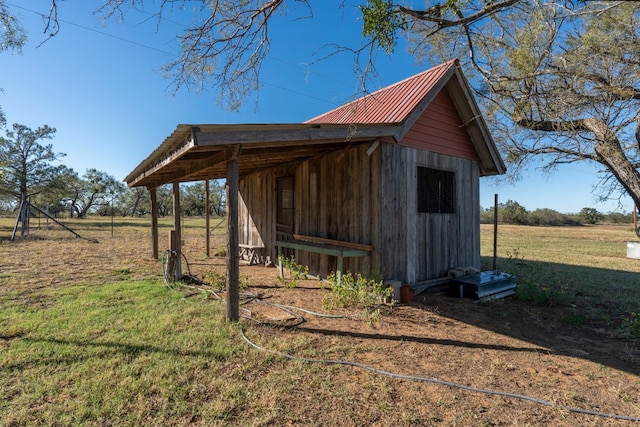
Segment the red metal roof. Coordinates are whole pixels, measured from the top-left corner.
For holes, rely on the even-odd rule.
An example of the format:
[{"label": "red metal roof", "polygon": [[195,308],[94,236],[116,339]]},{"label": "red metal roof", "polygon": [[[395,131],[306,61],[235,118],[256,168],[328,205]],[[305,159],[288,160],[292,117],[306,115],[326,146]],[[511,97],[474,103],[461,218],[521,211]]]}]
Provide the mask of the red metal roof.
[{"label": "red metal roof", "polygon": [[384,88],[304,122],[310,124],[381,124],[402,123],[429,93],[449,70],[455,66],[456,60],[451,60],[442,64]]}]

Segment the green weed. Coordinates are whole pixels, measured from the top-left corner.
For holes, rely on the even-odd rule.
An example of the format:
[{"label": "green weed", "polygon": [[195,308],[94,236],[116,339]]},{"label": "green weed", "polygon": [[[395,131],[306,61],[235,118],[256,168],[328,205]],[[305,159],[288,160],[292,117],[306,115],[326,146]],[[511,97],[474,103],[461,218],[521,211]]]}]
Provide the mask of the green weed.
[{"label": "green weed", "polygon": [[621,325],[621,329],[626,332],[626,334],[632,337],[636,337],[636,338],[640,337],[640,313],[636,312],[632,312],[629,316],[624,318]]},{"label": "green weed", "polygon": [[520,300],[536,306],[550,307],[568,303],[568,297],[561,284],[559,276],[550,271],[546,271],[538,265],[525,262],[524,256],[517,247],[507,251],[508,270],[515,275],[517,279],[516,296]]},{"label": "green weed", "polygon": [[353,307],[370,308],[386,301],[393,295],[393,289],[384,284],[383,280],[378,277],[369,278],[358,273],[354,275],[349,272],[342,275],[340,282],[335,273],[329,276],[327,280],[330,286],[331,292],[326,294],[323,298],[323,304],[325,308],[342,307]]},{"label": "green weed", "polygon": [[[226,289],[227,281],[227,276],[224,274],[219,272],[215,269],[205,271],[203,281],[213,288],[219,290]],[[242,276],[242,274],[239,278],[239,285],[240,289],[244,289],[248,288],[249,280],[248,276]]]},{"label": "green weed", "polygon": [[178,293],[171,292],[156,282],[119,283],[100,286],[78,286],[49,291],[55,303],[45,308],[9,306],[1,298],[0,322],[3,340],[11,343],[0,351],[0,412],[6,425],[46,424],[51,425],[79,425],[111,423],[120,425],[163,424],[186,418],[201,411],[216,413],[212,401],[189,397],[199,384],[221,390],[224,386],[213,381],[209,366],[225,363],[240,351],[234,343],[234,328],[223,321],[222,306],[203,300],[193,303],[186,303]]},{"label": "green weed", "polygon": [[283,268],[289,271],[291,275],[291,280],[287,281],[284,277],[280,278],[280,282],[286,282],[287,287],[296,287],[298,280],[306,280],[308,275],[309,267],[298,264],[295,260],[293,256],[289,257],[285,257],[284,255],[279,255],[278,260],[279,264],[283,266]]}]

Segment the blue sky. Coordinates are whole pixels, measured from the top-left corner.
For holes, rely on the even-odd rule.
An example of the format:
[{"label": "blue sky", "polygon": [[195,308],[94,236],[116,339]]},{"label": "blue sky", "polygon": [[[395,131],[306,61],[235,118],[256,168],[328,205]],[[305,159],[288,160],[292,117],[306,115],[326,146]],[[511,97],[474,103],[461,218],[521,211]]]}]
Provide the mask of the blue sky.
[{"label": "blue sky", "polygon": [[[57,36],[41,44],[46,39],[41,15],[48,12],[49,0],[8,0],[11,10],[21,17],[30,39],[21,54],[3,53],[0,58],[0,103],[7,117],[8,125],[16,122],[35,128],[46,123],[58,130],[52,142],[55,152],[67,153],[62,162],[82,175],[89,168],[95,168],[122,179],[170,134],[179,123],[292,123],[304,121],[348,101],[359,91],[358,80],[352,69],[352,58],[347,54],[321,59],[330,49],[320,49],[328,43],[358,44],[362,35],[358,9],[348,6],[344,11],[335,7],[338,2],[314,2],[314,19],[291,19],[307,13],[290,5],[291,16],[281,16],[271,27],[273,37],[271,53],[262,71],[263,84],[258,94],[237,112],[230,112],[217,103],[217,91],[196,92],[183,89],[174,94],[169,81],[163,78],[160,67],[176,57],[179,47],[175,37],[194,16],[190,12],[176,13],[159,23],[143,12],[125,16],[124,22],[114,20],[104,23],[92,12],[101,2],[96,0],[67,0],[60,3],[61,30]],[[481,179],[481,206],[492,206],[494,194],[498,192],[500,201],[514,200],[528,209],[549,208],[562,212],[577,212],[588,205],[606,213],[618,209],[617,202],[597,203],[591,191],[598,181],[595,167],[585,164],[565,166],[551,175],[545,175],[531,167],[517,184],[499,184],[492,178]],[[392,57],[379,54],[377,64],[380,77],[375,88],[393,83],[437,64],[433,63],[418,64],[400,47]],[[632,211],[631,199],[623,199],[622,211]],[[153,10],[153,2],[145,3],[149,13]]]}]

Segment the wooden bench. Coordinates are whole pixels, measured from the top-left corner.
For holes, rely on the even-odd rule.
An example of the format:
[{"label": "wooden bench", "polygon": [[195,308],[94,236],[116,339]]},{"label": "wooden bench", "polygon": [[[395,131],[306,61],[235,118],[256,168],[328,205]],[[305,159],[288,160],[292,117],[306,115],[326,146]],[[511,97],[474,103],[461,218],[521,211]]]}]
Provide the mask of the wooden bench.
[{"label": "wooden bench", "polygon": [[[311,252],[333,256],[337,258],[336,276],[338,283],[340,283],[343,269],[343,259],[346,257],[359,257],[368,255],[374,250],[373,246],[368,245],[341,241],[330,239],[308,236],[294,234],[294,240],[284,241],[276,241],[276,245],[278,252],[278,258],[281,256],[283,248],[287,248]],[[278,275],[282,280],[284,277],[284,269],[283,264],[278,262]]]},{"label": "wooden bench", "polygon": [[261,252],[266,247],[259,245],[239,244],[240,251],[239,253],[239,257],[248,261],[248,265],[252,265],[261,263]]}]

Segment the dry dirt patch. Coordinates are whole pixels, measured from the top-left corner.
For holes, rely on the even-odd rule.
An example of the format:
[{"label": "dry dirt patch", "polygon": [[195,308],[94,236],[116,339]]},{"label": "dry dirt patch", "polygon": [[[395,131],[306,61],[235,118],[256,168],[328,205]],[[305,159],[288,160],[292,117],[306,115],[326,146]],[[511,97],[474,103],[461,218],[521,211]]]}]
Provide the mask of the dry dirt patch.
[{"label": "dry dirt patch", "polygon": [[[351,361],[398,374],[438,379],[470,387],[534,397],[558,405],[550,407],[512,397],[489,395],[433,383],[396,379],[346,366],[330,370],[335,390],[351,395],[355,406],[346,405],[347,399],[339,399],[333,415],[326,413],[326,405],[302,395],[285,396],[290,413],[279,420],[295,419],[304,424],[316,425],[319,419],[336,424],[359,425],[354,420],[373,425],[629,425],[627,421],[573,413],[560,408],[564,406],[613,414],[640,417],[640,355],[636,342],[612,337],[603,332],[566,325],[562,308],[533,307],[512,299],[484,305],[442,296],[418,298],[411,304],[385,308],[381,320],[372,324],[362,317],[335,319],[304,315],[305,322],[293,329],[267,329],[259,331],[287,349],[287,343],[304,342],[305,348],[291,347],[292,353],[326,359],[341,359],[348,357]],[[46,289],[52,287],[107,283],[122,280],[155,279],[161,281],[160,262],[151,259],[147,233],[125,233],[117,237],[99,236],[100,244],[74,239],[30,239],[14,243],[1,242],[0,295],[9,295],[13,304],[48,304]],[[322,312],[322,298],[328,290],[321,282],[314,280],[299,281],[294,288],[284,287],[277,279],[275,269],[258,266],[241,266],[241,275],[247,277],[247,291],[258,294],[265,300]],[[185,250],[193,273],[202,277],[210,270],[224,271],[224,259],[204,257],[204,238],[194,237],[188,240]],[[263,318],[279,314],[266,312],[264,307],[252,304],[250,309]],[[379,395],[386,396],[388,409],[380,408]],[[213,247],[224,247],[223,241],[218,237]],[[362,315],[358,311],[344,310],[340,313]],[[367,402],[376,402],[374,407],[367,407]],[[339,414],[352,414],[346,419]]]}]

